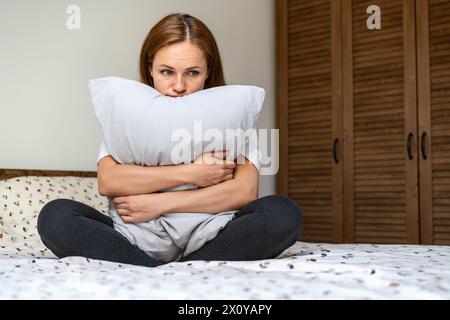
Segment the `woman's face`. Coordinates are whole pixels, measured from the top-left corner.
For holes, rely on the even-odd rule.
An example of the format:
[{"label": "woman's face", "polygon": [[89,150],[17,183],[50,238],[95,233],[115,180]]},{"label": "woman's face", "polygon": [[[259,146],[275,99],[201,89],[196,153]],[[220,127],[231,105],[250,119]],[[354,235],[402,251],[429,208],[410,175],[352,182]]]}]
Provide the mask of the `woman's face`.
[{"label": "woman's face", "polygon": [[208,77],[206,60],[202,50],[197,46],[187,41],[170,45],[160,48],[155,55],[151,71],[155,89],[164,95],[169,96],[176,97],[190,94],[203,89],[205,81]]}]

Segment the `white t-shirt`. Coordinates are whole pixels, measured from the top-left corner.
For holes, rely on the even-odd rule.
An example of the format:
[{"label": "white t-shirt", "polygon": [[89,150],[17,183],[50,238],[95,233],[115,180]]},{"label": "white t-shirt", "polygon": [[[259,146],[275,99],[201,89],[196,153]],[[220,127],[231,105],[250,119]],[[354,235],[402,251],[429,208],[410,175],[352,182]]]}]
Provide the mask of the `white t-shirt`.
[{"label": "white t-shirt", "polygon": [[[257,147],[253,142],[252,144],[250,139],[249,149],[249,153],[247,158],[257,169],[259,174],[260,170],[260,164],[258,156],[258,151]],[[104,157],[108,156],[109,154],[106,148],[104,141],[102,139],[98,154],[97,165],[100,160]]]},{"label": "white t-shirt", "polygon": [[98,162],[103,158],[109,155],[108,151],[107,150],[104,142],[103,139],[102,139],[98,154],[97,164],[98,166]]}]

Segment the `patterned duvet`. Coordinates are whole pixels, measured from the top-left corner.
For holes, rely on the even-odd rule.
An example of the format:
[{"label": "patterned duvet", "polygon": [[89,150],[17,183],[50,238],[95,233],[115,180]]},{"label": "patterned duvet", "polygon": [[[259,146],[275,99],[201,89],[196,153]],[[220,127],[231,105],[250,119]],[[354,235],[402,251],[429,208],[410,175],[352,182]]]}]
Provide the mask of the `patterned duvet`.
[{"label": "patterned duvet", "polygon": [[75,257],[58,260],[46,252],[43,257],[32,257],[26,248],[0,247],[0,299],[207,299],[450,299],[450,246],[444,246],[318,244],[298,242],[276,259],[244,262],[210,261],[198,261],[168,264],[155,268],[149,268]]}]

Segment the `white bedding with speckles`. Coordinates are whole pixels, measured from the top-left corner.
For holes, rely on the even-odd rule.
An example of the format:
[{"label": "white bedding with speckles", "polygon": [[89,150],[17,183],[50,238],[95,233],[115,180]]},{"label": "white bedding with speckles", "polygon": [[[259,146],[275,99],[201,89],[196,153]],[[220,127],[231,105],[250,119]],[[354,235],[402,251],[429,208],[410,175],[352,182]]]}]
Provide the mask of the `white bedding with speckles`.
[{"label": "white bedding with speckles", "polygon": [[343,244],[325,244],[298,242],[275,259],[243,262],[211,261],[174,262],[154,268],[129,265],[76,257],[58,259],[42,245],[36,231],[36,219],[41,207],[48,201],[57,198],[69,198],[87,203],[106,214],[107,202],[96,194],[96,178],[56,177],[52,178],[38,177],[27,177],[0,181],[0,299],[228,299],[450,299],[450,246]]},{"label": "white bedding with speckles", "polygon": [[24,247],[20,252],[10,247],[1,249],[0,268],[0,299],[450,299],[450,247],[444,246],[317,244],[299,242],[286,251],[277,259],[243,262],[209,261],[175,262],[154,268],[150,268],[75,257],[61,259],[34,257]]}]

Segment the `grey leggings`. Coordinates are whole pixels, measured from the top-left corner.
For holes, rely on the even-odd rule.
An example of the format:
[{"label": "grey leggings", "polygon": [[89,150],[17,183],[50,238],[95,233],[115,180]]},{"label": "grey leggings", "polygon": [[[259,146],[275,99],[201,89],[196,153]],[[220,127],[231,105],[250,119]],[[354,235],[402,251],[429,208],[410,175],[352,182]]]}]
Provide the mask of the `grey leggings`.
[{"label": "grey leggings", "polygon": [[[301,231],[302,221],[300,209],[296,203],[288,197],[279,195],[270,195],[255,200],[249,203],[236,212],[235,216],[217,236],[198,250],[179,261],[200,260],[256,260],[274,258],[295,243]],[[114,229],[112,220],[95,209],[85,204],[67,199],[58,199],[48,202],[42,209],[38,218],[38,231],[43,242],[54,254],[60,258],[71,256],[81,256],[96,259],[129,264],[153,267],[163,264],[149,256]]]}]

